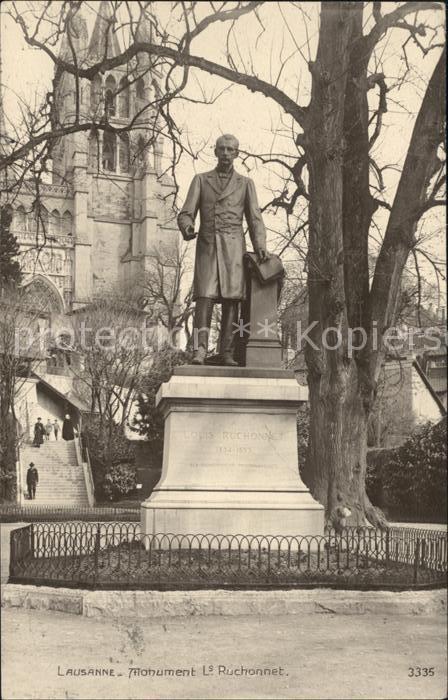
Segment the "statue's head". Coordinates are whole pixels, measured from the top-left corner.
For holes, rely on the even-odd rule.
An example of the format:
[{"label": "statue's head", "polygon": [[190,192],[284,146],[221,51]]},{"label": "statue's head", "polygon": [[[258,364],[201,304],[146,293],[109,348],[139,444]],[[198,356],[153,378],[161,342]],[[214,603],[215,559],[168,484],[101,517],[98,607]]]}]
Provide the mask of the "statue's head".
[{"label": "statue's head", "polygon": [[217,139],[214,152],[218,160],[218,165],[227,168],[232,165],[233,161],[237,157],[239,148],[239,143],[235,136],[228,134],[224,134]]}]

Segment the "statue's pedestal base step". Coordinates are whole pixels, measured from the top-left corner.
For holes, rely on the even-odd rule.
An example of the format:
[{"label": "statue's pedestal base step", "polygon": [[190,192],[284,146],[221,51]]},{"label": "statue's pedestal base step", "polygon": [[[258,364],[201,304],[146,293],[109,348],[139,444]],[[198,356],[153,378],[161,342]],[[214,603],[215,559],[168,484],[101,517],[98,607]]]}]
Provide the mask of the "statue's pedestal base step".
[{"label": "statue's pedestal base step", "polygon": [[265,369],[260,377],[253,371],[246,373],[241,368],[236,372],[209,374],[205,368],[202,373],[175,374],[161,387],[157,399],[165,418],[165,439],[162,477],[149,499],[142,504],[142,533],[147,534],[166,533],[183,534],[300,535],[324,535],[324,509],[312,497],[300,478],[298,470],[296,412],[298,407],[307,397],[306,390],[286,373],[275,373],[270,377]]},{"label": "statue's pedestal base step", "polygon": [[[150,501],[146,501],[142,506],[142,531],[146,534],[171,533],[176,534],[266,535],[283,536],[323,535],[323,512],[310,497],[300,502],[300,493],[294,503],[285,504],[279,494],[274,498],[263,498],[266,494],[250,492],[217,493],[213,492],[191,493],[183,492],[170,495],[159,491],[152,495]],[[219,502],[214,500],[219,495]]]}]

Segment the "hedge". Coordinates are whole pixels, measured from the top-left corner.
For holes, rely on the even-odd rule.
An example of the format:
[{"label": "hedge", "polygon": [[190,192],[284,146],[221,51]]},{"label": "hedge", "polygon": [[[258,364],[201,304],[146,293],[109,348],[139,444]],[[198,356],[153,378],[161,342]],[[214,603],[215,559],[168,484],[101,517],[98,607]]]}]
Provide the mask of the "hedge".
[{"label": "hedge", "polygon": [[412,435],[399,447],[394,449],[373,451],[368,454],[367,491],[373,503],[385,509],[390,517],[407,519],[426,520],[430,522],[446,522],[447,516],[447,428],[446,417],[435,425],[427,424]]}]

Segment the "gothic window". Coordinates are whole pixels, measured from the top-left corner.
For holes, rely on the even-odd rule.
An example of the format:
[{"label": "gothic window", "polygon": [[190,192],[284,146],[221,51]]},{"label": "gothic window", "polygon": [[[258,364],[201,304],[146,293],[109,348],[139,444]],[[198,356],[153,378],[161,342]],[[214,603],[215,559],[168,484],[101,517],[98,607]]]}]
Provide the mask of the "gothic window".
[{"label": "gothic window", "polygon": [[65,236],[66,235],[72,235],[72,216],[70,212],[69,211],[65,211],[62,218],[62,230]]},{"label": "gothic window", "polygon": [[50,224],[49,229],[51,235],[56,235],[60,233],[60,216],[59,211],[56,209],[51,212],[51,214],[49,224]]},{"label": "gothic window", "polygon": [[13,225],[14,230],[21,231],[26,231],[26,213],[24,207],[21,205],[19,205],[16,210],[14,214]]},{"label": "gothic window", "polygon": [[36,215],[34,211],[32,211],[27,221],[28,226],[28,230],[33,233],[36,233],[37,229],[37,222]]},{"label": "gothic window", "polygon": [[24,288],[26,293],[26,297],[36,303],[36,308],[38,308],[44,312],[50,312],[63,313],[64,310],[62,298],[53,283],[46,276],[37,275]]},{"label": "gothic window", "polygon": [[139,99],[144,100],[145,98],[145,86],[143,78],[139,78],[136,82],[136,97]]},{"label": "gothic window", "polygon": [[105,101],[105,110],[108,116],[115,116],[116,112],[116,83],[115,79],[113,75],[109,75],[106,80]]},{"label": "gothic window", "polygon": [[146,143],[144,138],[141,135],[138,139],[136,146],[135,162],[137,169],[144,169],[146,162]]},{"label": "gothic window", "polygon": [[105,131],[103,139],[103,149],[102,166],[104,170],[109,171],[115,171],[116,167],[116,139],[115,134],[113,134]]},{"label": "gothic window", "polygon": [[119,85],[119,92],[118,96],[119,104],[119,117],[129,117],[129,91],[128,82],[126,78],[121,78]]},{"label": "gothic window", "polygon": [[123,134],[125,135],[120,136],[119,143],[119,166],[121,172],[129,172],[130,164],[129,139],[128,134]]},{"label": "gothic window", "polygon": [[[10,204],[5,204],[7,205],[4,205],[5,214],[9,219],[10,222],[9,225],[10,230],[13,231],[18,229],[18,224],[17,215]],[[0,240],[1,238],[1,233],[0,235]]]},{"label": "gothic window", "polygon": [[97,74],[92,81],[91,86],[91,108],[93,111],[97,110],[100,103],[101,97],[101,77]]},{"label": "gothic window", "polygon": [[153,147],[154,164],[154,168],[158,174],[162,169],[163,144],[163,140],[159,139],[154,142]]},{"label": "gothic window", "polygon": [[89,168],[95,171],[98,171],[98,165],[99,157],[98,159],[99,151],[99,147],[98,138],[96,133],[92,131],[89,136],[88,145],[88,154],[89,152],[88,160],[88,164]]}]

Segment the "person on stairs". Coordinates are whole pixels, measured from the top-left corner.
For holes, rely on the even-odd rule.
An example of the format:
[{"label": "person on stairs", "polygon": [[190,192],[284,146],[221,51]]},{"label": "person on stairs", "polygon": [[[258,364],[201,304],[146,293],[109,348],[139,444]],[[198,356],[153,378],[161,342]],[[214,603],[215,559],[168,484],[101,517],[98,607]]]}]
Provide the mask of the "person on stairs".
[{"label": "person on stairs", "polygon": [[46,431],[41,419],[40,416],[34,426],[34,435],[33,446],[38,447],[44,442],[44,438],[46,435]]},{"label": "person on stairs", "polygon": [[55,439],[57,442],[58,438],[60,427],[59,423],[57,419],[55,419],[54,422],[53,426]]},{"label": "person on stairs", "polygon": [[30,500],[34,500],[36,495],[36,488],[39,480],[38,471],[33,462],[31,462],[27,471],[26,480],[27,481],[28,495]]},{"label": "person on stairs", "polygon": [[49,417],[45,426],[46,433],[46,437],[47,441],[50,441],[53,430],[53,425],[51,422],[50,418]]},{"label": "person on stairs", "polygon": [[74,428],[72,420],[69,414],[67,414],[63,422],[62,431],[62,438],[67,441],[74,440]]}]

